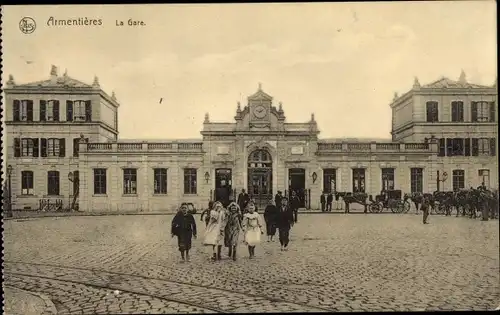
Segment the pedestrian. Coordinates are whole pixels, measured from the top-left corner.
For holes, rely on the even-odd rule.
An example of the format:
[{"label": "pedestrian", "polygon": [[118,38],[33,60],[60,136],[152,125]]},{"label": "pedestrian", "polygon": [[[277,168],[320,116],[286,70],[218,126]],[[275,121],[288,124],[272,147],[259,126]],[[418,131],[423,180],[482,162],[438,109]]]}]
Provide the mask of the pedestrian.
[{"label": "pedestrian", "polygon": [[241,211],[243,211],[246,207],[250,199],[249,195],[246,193],[245,189],[242,189],[240,194],[238,195],[237,202]]},{"label": "pedestrian", "polygon": [[300,206],[300,201],[295,191],[292,191],[292,195],[290,199],[290,207],[293,212],[294,218],[294,222],[297,223],[298,219],[298,210]]},{"label": "pedestrian", "polygon": [[277,194],[275,196],[275,204],[278,209],[281,207],[281,199],[283,198],[282,193],[281,191],[277,191]]},{"label": "pedestrian", "polygon": [[186,260],[189,262],[190,261],[189,254],[192,244],[192,237],[197,238],[197,232],[195,220],[192,214],[189,213],[187,205],[181,205],[181,209],[175,216],[172,221],[171,233],[172,237],[177,236],[178,240],[178,247],[181,254],[182,262]]},{"label": "pedestrian", "polygon": [[277,219],[277,227],[279,231],[279,239],[281,247],[281,251],[287,250],[289,242],[289,233],[291,228],[294,224],[293,211],[288,207],[286,198],[284,198],[281,208],[278,210]]},{"label": "pedestrian", "polygon": [[325,212],[326,208],[325,209],[326,199],[326,193],[324,190],[320,197],[321,209],[322,212]]},{"label": "pedestrian", "polygon": [[333,195],[330,191],[327,196],[327,209],[325,209],[329,212],[333,211],[332,210]]},{"label": "pedestrian", "polygon": [[424,195],[422,199],[421,209],[423,212],[423,224],[429,224],[428,220],[430,203],[429,196]]},{"label": "pedestrian", "polygon": [[203,221],[204,216],[205,218],[205,224],[207,227],[210,220],[210,212],[212,208],[214,203],[213,201],[209,201],[208,206],[208,208],[204,210],[201,214],[201,219],[199,220]]},{"label": "pedestrian", "polygon": [[223,206],[221,202],[216,201],[213,206],[212,210],[210,212],[210,219],[209,223],[206,228],[204,240],[204,245],[212,245],[212,261],[221,260],[221,251],[224,240],[225,227],[226,221],[226,211]]},{"label": "pedestrian", "polygon": [[227,222],[225,228],[225,235],[224,240],[225,246],[229,248],[228,256],[236,262],[236,255],[240,232],[242,228],[242,214],[239,207],[237,203],[233,202],[228,206]]},{"label": "pedestrian", "polygon": [[250,259],[255,257],[255,249],[256,245],[260,244],[261,238],[262,233],[263,235],[262,224],[262,220],[259,214],[255,210],[255,205],[253,202],[249,202],[247,206],[248,212],[244,214],[243,219],[244,241],[248,245],[249,257]]},{"label": "pedestrian", "polygon": [[272,242],[274,237],[276,233],[276,224],[277,212],[278,210],[274,204],[273,200],[271,199],[270,198],[269,202],[264,211],[264,219],[266,223],[266,231],[268,239],[267,242]]}]

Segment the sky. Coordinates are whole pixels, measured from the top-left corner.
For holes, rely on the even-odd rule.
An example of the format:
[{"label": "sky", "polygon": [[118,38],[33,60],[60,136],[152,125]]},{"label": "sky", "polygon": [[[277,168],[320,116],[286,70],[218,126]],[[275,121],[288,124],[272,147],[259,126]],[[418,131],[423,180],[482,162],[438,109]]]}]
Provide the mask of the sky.
[{"label": "sky", "polygon": [[[102,87],[110,95],[114,90],[121,105],[119,109],[119,139],[143,139],[200,138],[205,112],[209,113],[211,122],[233,122],[238,101],[246,106],[246,98],[257,91],[258,84],[278,102],[282,102],[287,122],[307,122],[314,112],[322,138],[358,137],[390,138],[391,111],[389,105],[395,92],[402,94],[411,89],[415,75],[423,85],[445,76],[457,80],[463,68],[469,82],[492,86],[496,77],[496,3],[492,1],[454,2],[291,3],[287,4],[122,5],[2,6],[3,86],[11,73],[18,84],[48,79],[51,65],[57,65],[61,75],[66,69],[69,76],[90,84],[96,74]],[[78,18],[103,19],[100,26],[46,26],[50,17],[60,20]],[[25,16],[33,17],[38,26],[32,34],[22,34],[18,22]],[[128,19],[143,21],[145,26],[116,26],[118,20],[127,24]]]}]

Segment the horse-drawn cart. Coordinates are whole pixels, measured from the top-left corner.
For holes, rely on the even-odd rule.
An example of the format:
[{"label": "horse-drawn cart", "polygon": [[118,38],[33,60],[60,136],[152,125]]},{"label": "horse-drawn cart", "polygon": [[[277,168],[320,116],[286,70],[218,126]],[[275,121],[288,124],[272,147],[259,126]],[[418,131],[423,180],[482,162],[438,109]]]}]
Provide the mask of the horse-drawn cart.
[{"label": "horse-drawn cart", "polygon": [[368,207],[370,212],[377,213],[382,212],[385,208],[389,209],[394,213],[399,213],[408,212],[410,209],[410,202],[407,200],[402,198],[403,195],[401,190],[388,190],[383,192],[379,195],[375,195],[375,200],[370,196],[370,203]]}]

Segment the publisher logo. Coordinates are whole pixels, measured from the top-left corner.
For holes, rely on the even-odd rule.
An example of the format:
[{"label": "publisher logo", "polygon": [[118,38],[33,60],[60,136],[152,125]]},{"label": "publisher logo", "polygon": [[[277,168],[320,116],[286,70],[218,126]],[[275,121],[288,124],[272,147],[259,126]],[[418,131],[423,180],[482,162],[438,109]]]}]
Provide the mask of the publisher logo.
[{"label": "publisher logo", "polygon": [[22,33],[26,34],[30,34],[34,32],[36,28],[36,22],[30,17],[23,17],[19,23],[19,27]]}]

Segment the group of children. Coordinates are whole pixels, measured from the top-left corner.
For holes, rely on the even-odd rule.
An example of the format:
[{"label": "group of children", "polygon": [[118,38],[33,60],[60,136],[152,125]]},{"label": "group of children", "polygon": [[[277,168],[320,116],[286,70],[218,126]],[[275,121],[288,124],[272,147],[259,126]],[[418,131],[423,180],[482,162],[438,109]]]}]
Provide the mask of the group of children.
[{"label": "group of children", "polygon": [[[221,260],[221,253],[223,245],[228,248],[228,256],[236,262],[238,245],[241,233],[243,236],[243,243],[247,246],[250,259],[255,257],[255,248],[261,241],[261,237],[264,233],[261,216],[257,213],[255,203],[249,200],[243,212],[238,203],[232,202],[225,208],[221,202],[217,201],[210,204],[208,209],[202,213],[202,221],[205,214],[206,227],[203,244],[212,247],[212,260],[217,261]],[[171,231],[172,237],[177,236],[178,242],[178,247],[181,254],[182,262],[189,261],[189,254],[192,244],[192,239],[197,237],[196,223],[192,213],[189,212],[187,206],[183,204],[180,210],[175,216],[172,221],[172,227]],[[266,228],[268,237],[272,236],[276,233],[276,229],[279,229],[279,236],[282,250],[286,250],[289,242],[289,232],[294,222],[293,213],[289,210],[286,201],[278,210],[271,201],[269,205],[266,209]]]}]

